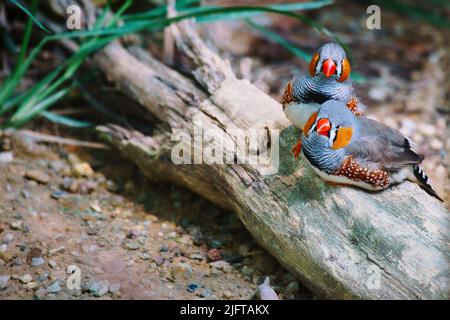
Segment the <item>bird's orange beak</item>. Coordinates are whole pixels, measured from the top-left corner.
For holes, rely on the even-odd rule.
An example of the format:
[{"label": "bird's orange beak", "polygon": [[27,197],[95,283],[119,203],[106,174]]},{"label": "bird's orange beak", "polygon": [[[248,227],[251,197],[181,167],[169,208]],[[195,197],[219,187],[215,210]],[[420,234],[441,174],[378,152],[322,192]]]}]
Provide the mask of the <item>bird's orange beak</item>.
[{"label": "bird's orange beak", "polygon": [[331,128],[331,125],[329,120],[325,118],[323,118],[318,120],[316,128],[317,133],[324,136],[329,136],[329,132]]},{"label": "bird's orange beak", "polygon": [[322,67],[322,73],[327,77],[328,77],[334,74],[336,70],[336,65],[334,61],[330,58],[323,62]]}]

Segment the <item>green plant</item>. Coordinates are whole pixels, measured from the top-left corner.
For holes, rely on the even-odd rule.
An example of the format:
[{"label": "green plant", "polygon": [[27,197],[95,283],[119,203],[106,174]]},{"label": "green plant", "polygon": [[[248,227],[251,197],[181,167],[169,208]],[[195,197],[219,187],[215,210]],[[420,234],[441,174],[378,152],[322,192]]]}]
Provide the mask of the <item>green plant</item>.
[{"label": "green plant", "polygon": [[[69,93],[72,86],[66,84],[75,74],[88,56],[114,40],[125,35],[142,31],[158,31],[171,24],[185,19],[194,18],[197,22],[206,23],[219,20],[240,19],[247,18],[264,13],[271,13],[284,15],[302,21],[336,41],[342,43],[333,33],[304,15],[293,12],[293,10],[303,10],[316,9],[331,4],[333,1],[326,0],[307,3],[295,3],[260,6],[247,6],[225,7],[210,6],[192,7],[200,0],[185,0],[177,1],[177,8],[178,16],[170,18],[166,17],[167,11],[166,6],[159,6],[144,13],[124,14],[134,1],[127,0],[114,14],[109,5],[105,6],[92,30],[74,31],[48,35],[26,55],[30,36],[33,24],[37,25],[44,30],[49,31],[35,16],[38,0],[32,0],[30,11],[16,1],[10,0],[25,12],[29,16],[21,48],[21,52],[15,70],[6,78],[0,91],[0,116],[10,113],[10,117],[1,127],[18,127],[39,115],[56,122],[77,127],[89,125],[88,123],[58,115],[46,110]],[[14,95],[17,87],[32,63],[44,46],[51,42],[64,39],[73,39],[79,42],[80,49],[46,76],[24,92]],[[284,40],[271,33],[271,38],[292,51],[294,46],[288,46]],[[308,55],[297,49],[298,56],[307,60]],[[112,19],[106,20],[107,15],[112,15]]]}]

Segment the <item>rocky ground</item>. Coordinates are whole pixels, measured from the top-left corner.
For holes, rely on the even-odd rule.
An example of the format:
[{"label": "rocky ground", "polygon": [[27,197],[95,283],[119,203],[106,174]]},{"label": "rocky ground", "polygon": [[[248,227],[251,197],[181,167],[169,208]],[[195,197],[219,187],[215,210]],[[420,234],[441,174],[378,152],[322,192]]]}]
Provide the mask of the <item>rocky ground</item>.
[{"label": "rocky ground", "polygon": [[[51,148],[36,144],[26,138],[14,136],[3,140],[3,151],[0,157],[0,299],[252,299],[259,284],[268,276],[280,299],[312,298],[308,291],[302,288],[291,274],[279,266],[274,259],[257,245],[234,214],[216,207],[186,190],[171,186],[150,184],[143,179],[136,168],[118,159],[106,151],[72,153],[61,147]],[[73,289],[76,273],[81,275],[81,287]]]}]

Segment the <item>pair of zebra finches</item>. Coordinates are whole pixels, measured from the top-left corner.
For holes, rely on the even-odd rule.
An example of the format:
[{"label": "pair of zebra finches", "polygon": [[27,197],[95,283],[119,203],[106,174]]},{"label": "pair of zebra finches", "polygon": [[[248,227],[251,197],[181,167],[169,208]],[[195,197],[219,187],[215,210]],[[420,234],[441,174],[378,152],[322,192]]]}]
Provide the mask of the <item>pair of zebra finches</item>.
[{"label": "pair of zebra finches", "polygon": [[428,193],[441,201],[441,199],[428,183],[428,178],[419,166],[424,157],[413,150],[410,140],[398,131],[379,122],[365,117],[366,108],[355,95],[350,77],[350,64],[342,47],[334,43],[327,43],[320,48],[311,60],[308,72],[297,75],[287,85],[282,100],[283,110],[289,120],[304,132],[292,150],[296,158],[302,152],[319,176],[328,181],[337,183],[354,185],[369,190],[381,190],[405,180],[414,181]]}]

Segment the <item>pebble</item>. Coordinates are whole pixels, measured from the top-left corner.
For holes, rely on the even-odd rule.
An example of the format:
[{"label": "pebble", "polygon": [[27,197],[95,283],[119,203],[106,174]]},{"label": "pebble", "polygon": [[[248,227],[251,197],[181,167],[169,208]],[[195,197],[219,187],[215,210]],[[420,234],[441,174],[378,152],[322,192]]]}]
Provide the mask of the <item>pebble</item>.
[{"label": "pebble", "polygon": [[52,193],[51,196],[53,199],[57,200],[61,199],[65,199],[69,197],[69,194],[67,192],[61,191],[56,191]]},{"label": "pebble", "polygon": [[220,261],[215,261],[210,263],[210,267],[211,266],[219,270],[221,270],[225,272],[226,273],[231,271],[232,269],[231,265],[227,262],[223,260],[218,260]]},{"label": "pebble", "polygon": [[81,163],[76,163],[72,165],[72,172],[75,177],[90,177],[94,175],[94,172],[90,165],[86,162],[79,162]]},{"label": "pebble", "polygon": [[31,265],[35,267],[42,265],[46,262],[45,261],[42,257],[34,257],[33,259],[32,257]]},{"label": "pebble", "polygon": [[19,220],[17,221],[12,221],[10,224],[11,228],[14,230],[22,230],[23,226],[23,222]]},{"label": "pebble", "polygon": [[25,176],[27,178],[35,181],[42,184],[48,184],[50,181],[50,177],[43,171],[39,169],[34,169],[26,171]]},{"label": "pebble", "polygon": [[194,293],[200,286],[200,284],[196,283],[189,283],[187,286],[187,291],[191,293]]},{"label": "pebble", "polygon": [[34,297],[37,300],[43,300],[45,297],[47,293],[46,289],[45,288],[41,288],[39,289],[35,292]]},{"label": "pebble", "polygon": [[47,293],[57,293],[61,291],[62,289],[59,283],[59,281],[55,281],[55,282],[46,288]]},{"label": "pebble", "polygon": [[49,274],[47,272],[43,272],[45,273],[39,275],[36,279],[38,282],[42,282],[47,280],[49,278]]},{"label": "pebble", "polygon": [[419,130],[423,135],[428,136],[430,137],[435,136],[436,132],[435,126],[434,125],[422,123],[422,124],[419,125]]},{"label": "pebble", "polygon": [[432,139],[431,139],[430,143],[430,147],[435,150],[442,150],[444,148],[444,144],[438,139],[434,138]]},{"label": "pebble", "polygon": [[55,255],[55,254],[64,252],[66,248],[65,246],[60,246],[49,250],[49,252],[48,252],[50,256]]},{"label": "pebble", "polygon": [[417,128],[416,122],[412,120],[407,118],[405,118],[400,121],[400,132],[406,136],[411,137],[416,130]]},{"label": "pebble", "polygon": [[0,275],[0,291],[4,290],[8,287],[8,283],[10,278],[10,275]]},{"label": "pebble", "polygon": [[13,161],[14,159],[13,153],[9,151],[5,152],[0,152],[0,163],[8,163]]},{"label": "pebble", "polygon": [[161,256],[158,255],[154,257],[153,260],[157,266],[159,266],[163,264],[164,260],[165,259]]},{"label": "pebble", "polygon": [[14,238],[14,234],[10,233],[7,233],[3,238],[2,242],[3,244],[7,244],[11,242],[11,240],[12,242]]},{"label": "pebble", "polygon": [[51,268],[56,269],[57,267],[57,263],[53,260],[49,260],[48,264]]},{"label": "pebble", "polygon": [[144,260],[148,260],[152,257],[147,253],[142,253],[140,256],[141,259]]},{"label": "pebble", "polygon": [[175,276],[181,275],[185,277],[189,276],[192,272],[192,268],[191,265],[185,262],[180,262],[173,264],[171,267],[171,273],[173,277],[177,277]]},{"label": "pebble", "polygon": [[141,246],[141,245],[139,242],[135,241],[128,241],[126,244],[126,248],[130,250],[136,250],[140,248]]},{"label": "pebble", "polygon": [[162,245],[159,250],[161,252],[168,252],[169,250],[168,246],[166,245]]},{"label": "pebble", "polygon": [[209,298],[210,297],[214,294],[212,290],[208,288],[204,289],[200,291],[200,296],[205,298]]},{"label": "pebble", "polygon": [[105,281],[101,281],[97,282],[94,282],[90,284],[89,289],[90,293],[96,297],[100,297],[108,293],[109,287],[108,288],[108,283]]},{"label": "pebble", "polygon": [[37,282],[30,282],[26,284],[27,288],[32,289],[36,288],[38,284]]},{"label": "pebble", "polygon": [[33,278],[30,274],[26,274],[22,276],[19,279],[19,281],[25,284],[30,282],[34,279]]},{"label": "pebble", "polygon": [[227,290],[223,291],[223,298],[228,299],[232,299],[234,296],[232,292]]}]

